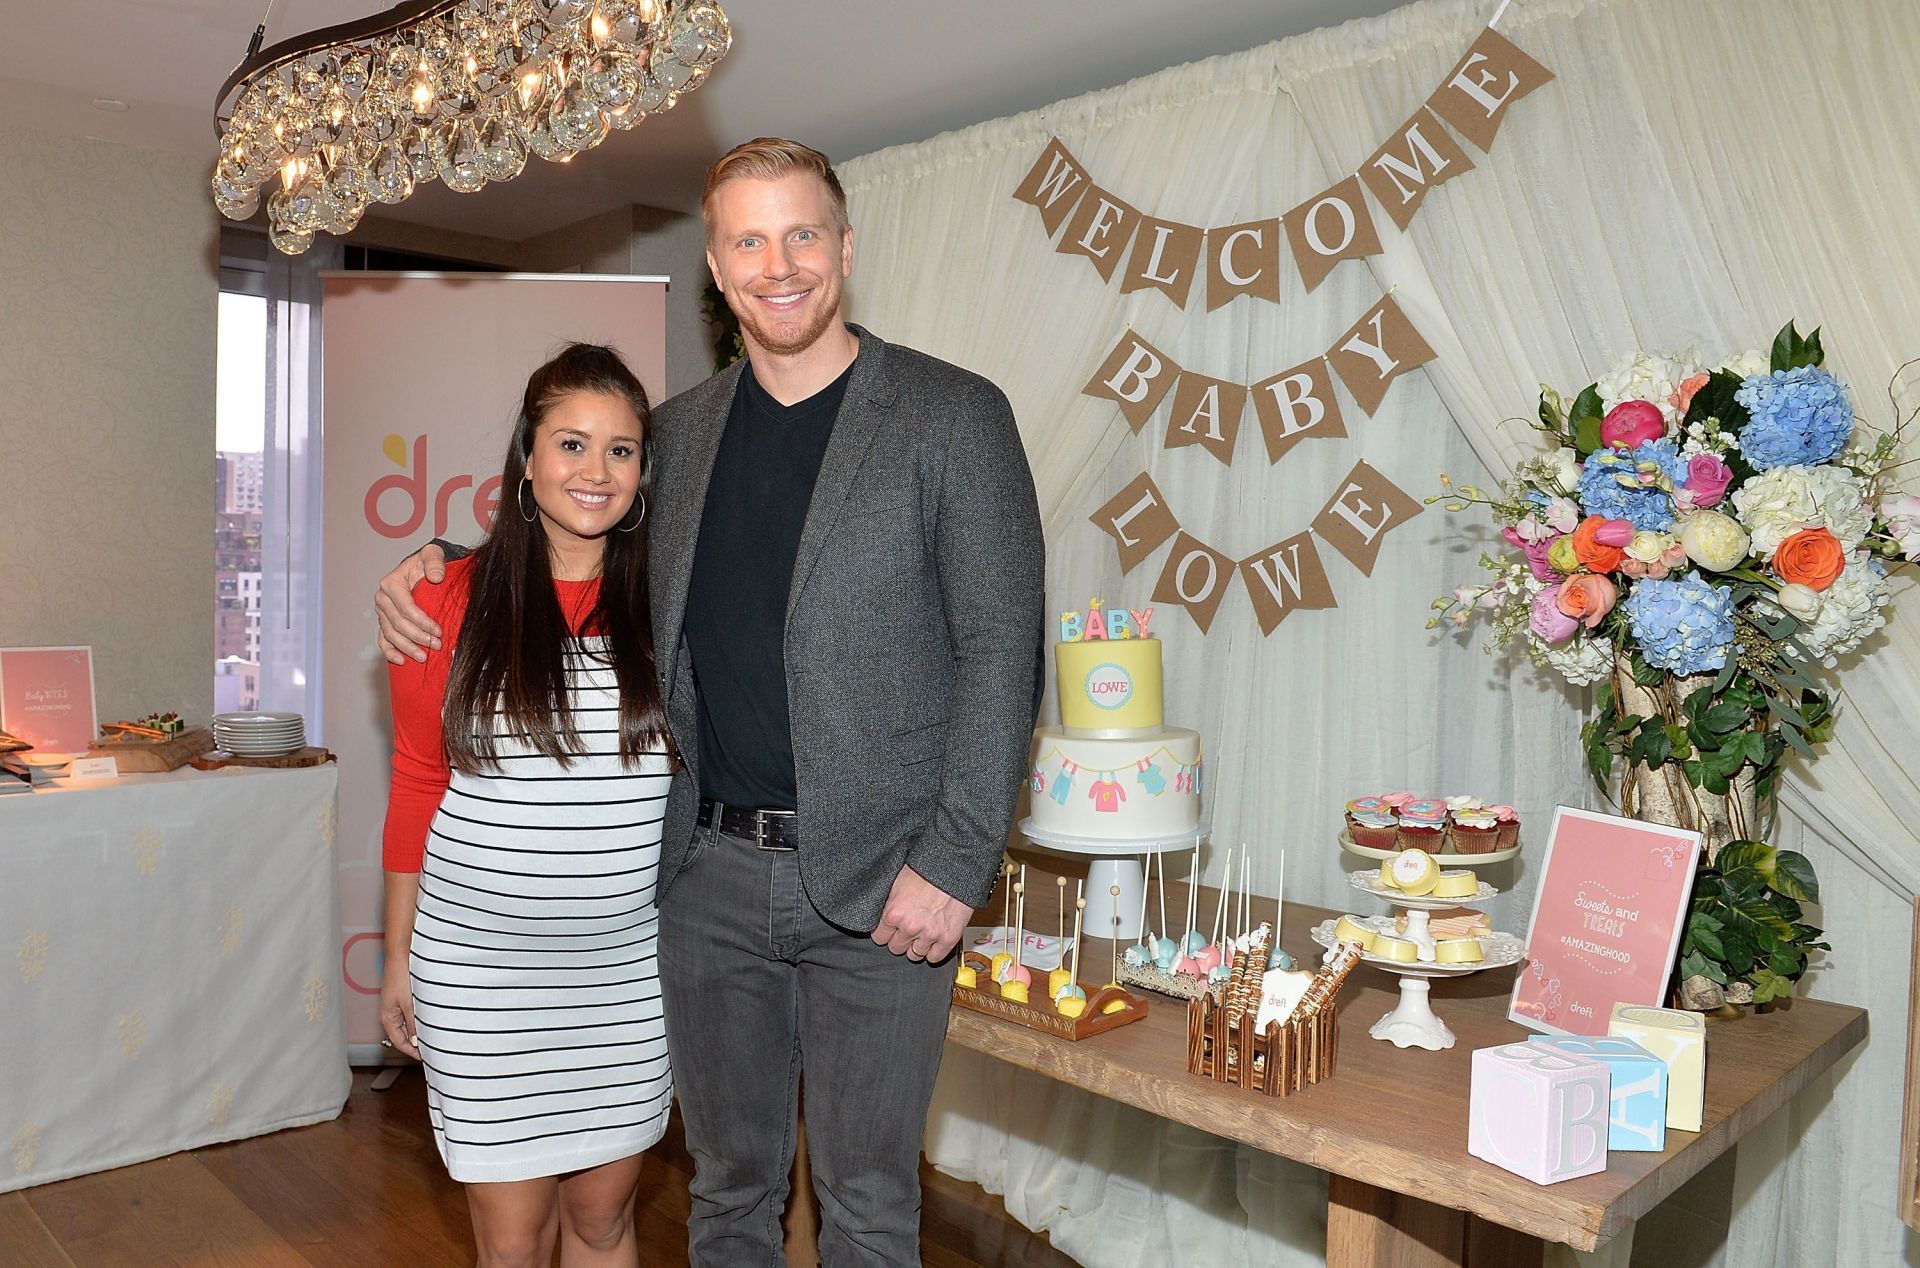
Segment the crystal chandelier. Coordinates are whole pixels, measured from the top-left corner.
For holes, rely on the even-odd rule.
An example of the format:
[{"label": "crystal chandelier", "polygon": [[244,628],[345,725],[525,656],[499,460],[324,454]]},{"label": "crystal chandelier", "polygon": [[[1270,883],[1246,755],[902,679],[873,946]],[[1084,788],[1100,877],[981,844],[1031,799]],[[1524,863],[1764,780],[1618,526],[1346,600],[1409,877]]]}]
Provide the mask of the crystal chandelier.
[{"label": "crystal chandelier", "polygon": [[223,85],[215,106],[221,146],[211,182],[214,202],[224,217],[243,220],[256,212],[264,188],[278,178],[267,199],[270,240],[287,255],[306,251],[317,232],[348,234],[371,203],[400,204],[421,184],[439,179],[455,192],[470,193],[520,174],[529,154],[561,163],[674,104],[703,81],[731,47],[731,25],[720,6],[707,0],[411,0],[368,18],[325,28],[250,56]]}]

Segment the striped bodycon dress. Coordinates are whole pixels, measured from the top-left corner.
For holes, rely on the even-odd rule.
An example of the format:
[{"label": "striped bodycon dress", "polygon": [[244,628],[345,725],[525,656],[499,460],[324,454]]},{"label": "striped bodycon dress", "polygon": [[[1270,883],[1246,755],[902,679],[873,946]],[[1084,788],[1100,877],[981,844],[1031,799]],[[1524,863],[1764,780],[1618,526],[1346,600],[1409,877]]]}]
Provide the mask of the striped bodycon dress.
[{"label": "striped bodycon dress", "polygon": [[[440,715],[469,573],[458,560],[441,586],[422,585],[417,597],[443,628],[443,649],[392,671],[396,755],[384,850],[388,871],[419,870],[420,887],[410,961],[416,1025],[435,1140],[452,1177],[461,1182],[514,1181],[580,1170],[639,1153],[664,1133],[672,1091],[658,980],[656,882],[670,762],[664,753],[648,755],[629,768],[618,757],[616,684],[596,638],[575,638],[568,649],[569,702],[583,751],[564,767],[505,730],[498,735],[499,769],[473,775],[447,770]],[[598,596],[596,582],[556,583],[575,630]]]}]

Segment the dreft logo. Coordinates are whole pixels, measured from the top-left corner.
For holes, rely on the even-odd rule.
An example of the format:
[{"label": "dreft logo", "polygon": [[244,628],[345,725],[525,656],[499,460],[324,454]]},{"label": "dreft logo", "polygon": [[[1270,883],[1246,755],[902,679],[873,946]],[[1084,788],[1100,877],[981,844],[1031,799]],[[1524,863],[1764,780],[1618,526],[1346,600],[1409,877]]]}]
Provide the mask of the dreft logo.
[{"label": "dreft logo", "polygon": [[[491,530],[499,499],[500,476],[490,476],[476,484],[473,474],[460,474],[449,477],[430,493],[428,436],[415,437],[409,466],[406,443],[400,435],[388,434],[382,442],[382,453],[403,471],[376,479],[367,490],[363,500],[364,520],[372,530],[389,539],[411,538],[425,523],[431,508],[433,536],[446,536],[449,526],[449,506],[455,495],[471,488],[470,510],[474,521],[483,532]],[[404,496],[405,517],[396,521],[383,512],[401,509],[399,496]]]},{"label": "dreft logo", "polygon": [[1085,680],[1085,693],[1095,706],[1107,710],[1116,710],[1126,705],[1131,698],[1134,687],[1132,677],[1123,667],[1109,662],[1095,666],[1088,674]]}]

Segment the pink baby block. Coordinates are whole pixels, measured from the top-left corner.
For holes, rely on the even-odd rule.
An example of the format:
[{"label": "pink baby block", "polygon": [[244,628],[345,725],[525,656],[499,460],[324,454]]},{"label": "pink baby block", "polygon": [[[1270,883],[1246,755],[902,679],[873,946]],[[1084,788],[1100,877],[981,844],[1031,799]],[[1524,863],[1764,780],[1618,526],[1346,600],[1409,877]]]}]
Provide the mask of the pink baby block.
[{"label": "pink baby block", "polygon": [[1549,1184],[1606,1170],[1611,1072],[1606,1062],[1586,1056],[1522,1042],[1477,1050],[1472,1055],[1468,1153],[1539,1184]]}]

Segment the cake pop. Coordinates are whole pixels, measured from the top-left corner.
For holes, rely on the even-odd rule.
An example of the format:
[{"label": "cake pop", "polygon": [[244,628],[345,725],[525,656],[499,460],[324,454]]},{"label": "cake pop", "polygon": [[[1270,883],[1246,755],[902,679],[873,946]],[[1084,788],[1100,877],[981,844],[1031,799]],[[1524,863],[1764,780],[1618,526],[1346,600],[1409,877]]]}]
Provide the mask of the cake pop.
[{"label": "cake pop", "polygon": [[1149,945],[1150,936],[1146,926],[1147,904],[1152,866],[1153,854],[1147,854],[1146,859],[1138,922],[1139,940],[1122,953],[1122,962],[1129,969],[1143,969],[1152,962],[1153,953]]},{"label": "cake pop", "polygon": [[1272,948],[1269,959],[1269,969],[1293,969],[1295,963],[1290,954],[1280,948],[1280,944],[1284,899],[1284,888],[1286,869],[1286,851],[1283,846],[1280,852],[1280,876],[1276,901],[1276,913],[1270,944]]},{"label": "cake pop", "polygon": [[1015,903],[1015,927],[1013,933],[1014,957],[1001,984],[1002,997],[1020,1003],[1027,1003],[1032,974],[1023,965],[1024,937],[1025,865],[1020,870],[1021,879],[1014,885]]},{"label": "cake pop", "polygon": [[1222,948],[1221,944],[1225,934],[1226,915],[1231,893],[1231,880],[1233,873],[1233,847],[1228,847],[1223,869],[1224,881],[1222,889],[1218,892],[1216,904],[1216,917],[1210,928],[1208,939],[1194,957],[1200,967],[1202,977],[1209,975],[1223,963]]},{"label": "cake pop", "polygon": [[1163,972],[1169,972],[1178,954],[1178,948],[1172,939],[1166,935],[1167,925],[1167,910],[1165,898],[1165,877],[1166,861],[1164,853],[1157,856],[1160,865],[1158,888],[1161,934],[1152,941],[1152,959],[1156,967]]},{"label": "cake pop", "polygon": [[1068,986],[1054,997],[1057,1009],[1065,1017],[1074,1018],[1084,1012],[1087,1002],[1085,991],[1078,984],[1078,975],[1083,915],[1086,904],[1078,881],[1076,887],[1076,916],[1074,926],[1074,938]]},{"label": "cake pop", "polygon": [[993,981],[999,983],[1004,981],[1006,968],[1012,962],[1013,956],[1006,948],[1005,935],[1009,928],[1012,892],[1013,865],[1010,860],[1003,862],[1002,876],[1003,894],[1003,935],[1002,950],[992,955],[990,974]]},{"label": "cake pop", "polygon": [[1187,930],[1180,942],[1182,950],[1173,966],[1173,972],[1204,978],[1205,972],[1195,955],[1205,944],[1205,939],[1194,926],[1197,914],[1198,876],[1190,874],[1187,901]]},{"label": "cake pop", "polygon": [[[1048,999],[1058,999],[1062,987],[1072,981],[1071,973],[1067,968],[1063,957],[1061,965],[1050,971],[1048,979]],[[1067,879],[1063,876],[1056,876],[1056,884],[1058,892],[1058,911],[1056,949],[1063,949],[1065,944],[1065,926],[1064,915],[1066,906],[1064,892]]]}]

